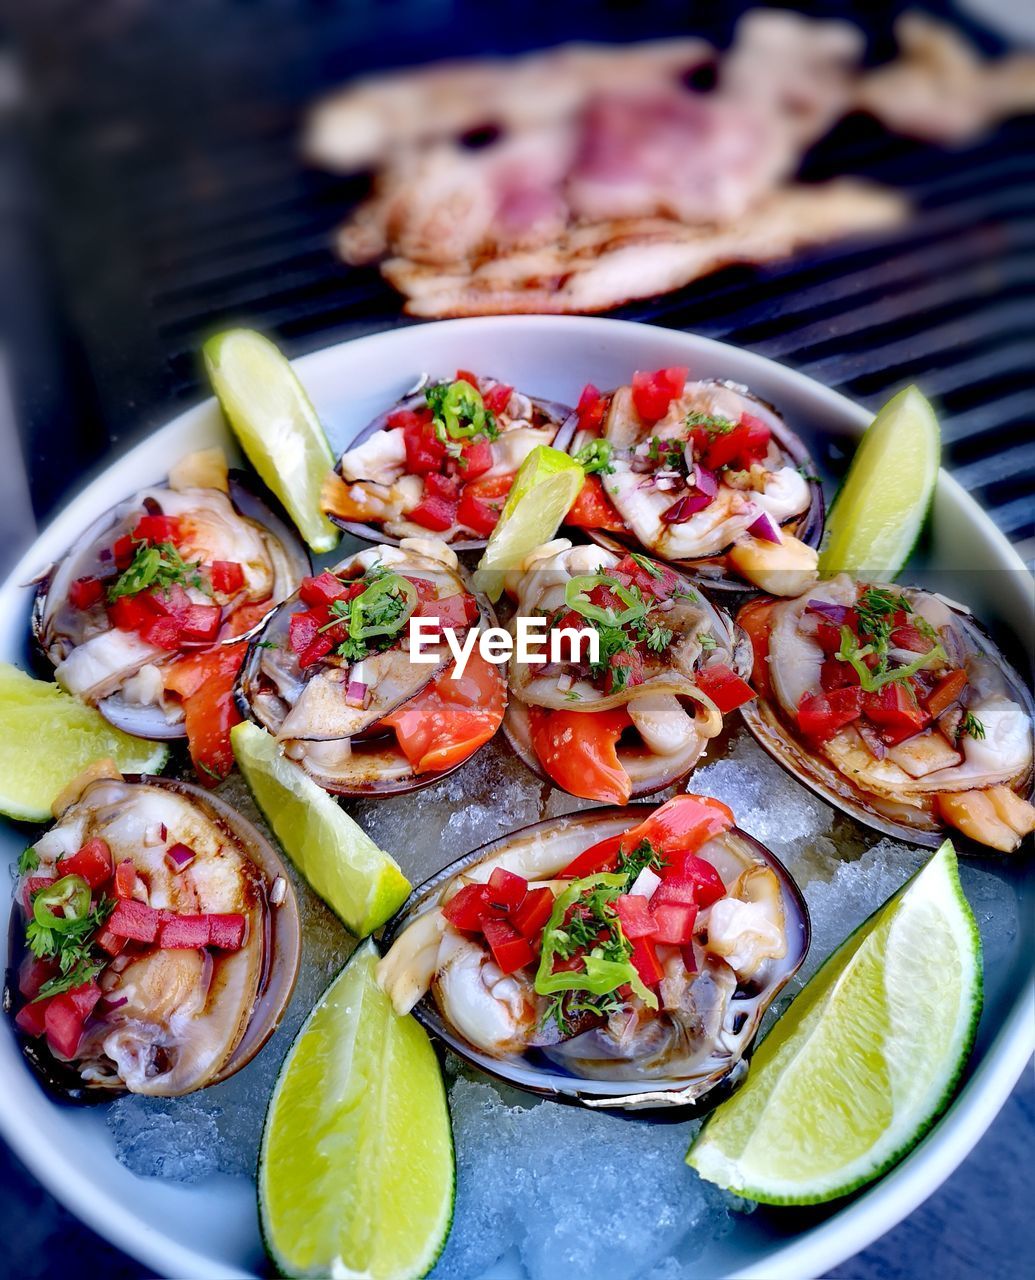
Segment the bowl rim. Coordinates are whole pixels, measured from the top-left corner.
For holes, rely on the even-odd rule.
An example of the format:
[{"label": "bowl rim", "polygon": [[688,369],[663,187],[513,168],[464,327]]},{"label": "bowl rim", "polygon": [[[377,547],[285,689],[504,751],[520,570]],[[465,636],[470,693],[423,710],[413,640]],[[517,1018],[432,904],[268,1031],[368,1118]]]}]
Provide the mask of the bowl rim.
[{"label": "bowl rim", "polygon": [[[890,1172],[828,1218],[727,1274],[727,1280],[794,1280],[827,1272],[895,1226],[937,1189],[971,1151],[1000,1110],[1035,1049],[1035,976],[1033,972],[1019,989],[1008,1014],[944,1115],[912,1152]],[[732,351],[736,363],[767,373],[821,411],[860,434],[873,415],[843,395],[800,372],[753,351],[699,334],[606,317],[528,315],[467,318],[400,326],[318,348],[291,361],[301,377],[333,364],[343,349],[359,346],[361,353],[405,344],[423,331],[462,336],[467,331],[508,330],[547,341],[551,334],[561,343],[570,334],[607,344],[609,335],[624,330],[641,342],[645,328],[657,331],[660,342],[685,344],[687,351],[718,358]],[[252,1275],[158,1231],[127,1205],[98,1189],[96,1181],[66,1153],[42,1142],[8,1090],[0,1091],[0,1134],[34,1175],[60,1201],[93,1230],[159,1274],[207,1277],[222,1280]],[[0,586],[0,599],[15,598],[41,567],[39,543],[56,537],[110,471],[150,465],[147,453],[182,436],[210,439],[215,400],[209,397],[139,438],[120,455],[107,457],[82,477]],[[941,470],[938,483],[941,496],[967,512],[1003,568],[1028,572],[1006,537],[956,480]]]}]

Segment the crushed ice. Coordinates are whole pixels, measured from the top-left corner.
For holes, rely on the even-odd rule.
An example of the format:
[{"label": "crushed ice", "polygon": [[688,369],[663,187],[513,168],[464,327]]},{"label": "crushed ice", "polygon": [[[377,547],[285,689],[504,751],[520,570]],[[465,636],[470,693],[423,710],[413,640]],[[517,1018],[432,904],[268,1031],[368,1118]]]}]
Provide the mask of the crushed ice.
[{"label": "crushed ice", "polygon": [[[611,1117],[564,1105],[535,1102],[453,1065],[450,1094],[458,1161],[458,1196],[452,1234],[434,1274],[437,1280],[461,1280],[478,1275],[507,1252],[519,1256],[532,1280],[558,1276],[682,1280],[694,1274],[693,1255],[729,1228],[732,1199],[702,1181],[683,1162],[694,1125]],[[741,730],[732,737],[725,754],[698,769],[690,788],[729,802],[741,826],[777,853],[801,885],[812,916],[813,943],[801,974],[770,1013],[773,1018],[826,957],[925,862],[930,853],[866,832],[796,783]],[[109,1106],[107,1116],[119,1159],[136,1174],[194,1183],[217,1172],[253,1176],[265,1107],[281,1063],[301,1022],[347,957],[355,941],[296,875],[305,949],[297,988],[283,1024],[257,1059],[225,1083],[177,1100],[124,1097]],[[496,741],[454,774],[414,795],[349,804],[349,810],[381,845],[393,853],[415,885],[461,854],[514,828],[587,806],[542,783]],[[1018,927],[1015,891],[991,863],[964,863],[960,873],[980,926],[989,967],[1010,955]],[[244,783],[232,776],[221,793],[254,821],[259,818]],[[615,1206],[611,1220],[601,1220],[601,1206]]]}]

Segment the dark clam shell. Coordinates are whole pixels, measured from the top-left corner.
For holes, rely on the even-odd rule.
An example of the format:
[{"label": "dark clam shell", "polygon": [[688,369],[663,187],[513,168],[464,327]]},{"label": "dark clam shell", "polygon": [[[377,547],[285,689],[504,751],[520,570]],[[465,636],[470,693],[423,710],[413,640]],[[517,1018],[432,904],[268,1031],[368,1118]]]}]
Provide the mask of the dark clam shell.
[{"label": "dark clam shell", "polygon": [[[126,775],[126,783],[176,792],[203,811],[215,824],[228,832],[247,856],[257,873],[263,904],[262,964],[258,990],[250,1019],[229,1059],[201,1087],[220,1083],[251,1062],[277,1029],[294,991],[301,957],[301,920],[291,876],[275,847],[254,825],[224,801],[193,783],[144,775]],[[15,1027],[23,1052],[44,1085],[70,1102],[85,1103],[107,1100],[127,1091],[114,1082],[94,1083],[84,1081],[73,1064],[54,1057],[43,1040],[26,1037]],[[24,920],[20,908],[10,914],[8,945],[9,960],[4,1005],[9,1013],[16,998],[18,965],[24,954]],[[284,881],[284,897],[274,906],[269,897],[276,881]]]},{"label": "dark clam shell", "polygon": [[[45,622],[49,596],[61,580],[109,572],[111,566],[98,559],[99,542],[108,539],[116,527],[139,509],[135,494],[102,515],[85,530],[75,546],[38,581],[32,612],[33,637],[42,656],[50,665],[56,665],[51,655]],[[231,472],[230,496],[236,511],[261,525],[275,538],[284,551],[290,575],[296,586],[311,568],[308,552],[292,526],[252,489],[242,474]],[[97,708],[114,726],[132,735],[155,740],[182,739],[186,733],[183,721],[171,724],[157,707],[136,706],[128,703],[117,693],[100,701]],[[162,489],[168,486],[163,483],[146,488]]]},{"label": "dark clam shell", "polygon": [[[416,775],[391,730],[379,733],[365,733],[353,739],[349,779],[341,780],[306,769],[321,787],[332,794],[351,797],[387,796],[415,792],[438,781],[459,769],[467,760],[440,771]],[[276,727],[257,708],[263,694],[269,691],[270,682],[262,670],[263,655],[270,642],[277,643],[287,634],[291,616],[305,607],[296,592],[270,615],[251,641],[235,687],[235,699],[241,715],[268,730]],[[473,590],[462,567],[452,572],[478,602],[481,628],[496,626],[496,617],[492,606],[484,595]],[[427,667],[427,676],[422,685],[399,696],[383,707],[381,715],[386,715],[397,706],[415,696],[436,674],[437,668]],[[349,564],[354,555],[339,564]]]},{"label": "dark clam shell", "polygon": [[[989,849],[970,840],[961,831],[942,822],[937,816],[901,803],[897,804],[862,790],[842,774],[830,761],[817,755],[797,733],[775,701],[759,693],[756,699],[742,708],[745,724],[762,748],[788,772],[821,799],[869,827],[899,840],[936,849],[948,835],[957,847],[969,847],[971,852],[989,854]],[[952,607],[954,618],[975,652],[991,659],[1002,675],[1009,692],[1035,722],[1035,700],[1029,687],[976,620],[961,608]],[[1024,798],[1035,799],[1035,775],[1030,767],[1026,777],[1014,781],[1013,789]]]},{"label": "dark clam shell", "polygon": [[[474,1045],[448,1023],[430,991],[414,1006],[413,1013],[423,1025],[462,1058],[480,1070],[512,1086],[552,1100],[621,1111],[668,1110],[682,1120],[706,1113],[737,1087],[746,1073],[746,1060],[766,1010],[801,965],[811,941],[811,928],[807,906],[794,880],[775,856],[748,834],[735,827],[727,835],[744,865],[763,864],[775,873],[782,900],[787,942],[787,956],[773,964],[765,982],[740,985],[728,1004],[721,1032],[723,1043],[691,1074],[672,1077],[653,1075],[642,1080],[594,1078],[572,1074],[536,1048],[519,1055],[495,1056]],[[472,851],[418,887],[386,930],[383,947],[387,951],[409,925],[440,903],[442,893],[455,878],[471,868],[547,841],[556,844],[560,867],[583,850],[642,821],[656,806],[637,805],[601,808],[531,824]]]},{"label": "dark clam shell", "polygon": [[[802,468],[808,479],[811,498],[809,507],[802,515],[784,524],[783,529],[809,546],[818,549],[823,534],[825,514],[824,498],[816,467],[803,440],[790,429],[775,407],[740,385],[728,384],[752,404],[753,412],[770,427],[774,439],[795,466]],[[754,587],[729,569],[724,552],[699,559],[666,561],[686,574],[698,585],[714,590],[736,592],[754,591]],[[620,554],[630,549],[641,551],[660,560],[667,560],[664,556],[642,545],[634,535],[627,536],[595,530],[584,530],[588,537],[599,545]]]},{"label": "dark clam shell", "polygon": [[[552,447],[565,451],[575,429],[576,419],[569,406],[532,396],[528,397],[535,409],[557,427]],[[424,388],[406,395],[367,424],[351,441],[342,453],[346,453],[364,443],[377,432],[386,428],[388,416],[400,410],[420,408],[425,404]],[[343,530],[367,542],[398,545],[400,539],[388,535],[380,525],[346,520],[329,513],[328,518]],[[449,545],[456,551],[472,551],[485,549],[487,539],[470,538],[449,541]],[[340,456],[335,468],[340,475]]]}]

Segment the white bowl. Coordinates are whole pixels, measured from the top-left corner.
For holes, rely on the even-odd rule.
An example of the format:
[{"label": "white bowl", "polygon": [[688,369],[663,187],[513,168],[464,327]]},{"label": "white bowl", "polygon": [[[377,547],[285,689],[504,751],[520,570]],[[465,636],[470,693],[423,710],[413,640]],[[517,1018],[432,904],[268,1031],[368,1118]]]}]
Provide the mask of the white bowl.
[{"label": "white bowl", "polygon": [[[842,458],[869,421],[867,412],[825,387],[759,356],[691,335],[616,320],[550,317],[500,317],[406,327],[332,347],[297,360],[297,368],[338,448],[422,372],[449,373],[461,366],[483,370],[538,395],[573,404],[586,380],[606,389],[626,379],[635,369],[686,363],[694,376],[731,377],[776,404],[812,447],[821,468],[840,450]],[[23,1061],[7,1018],[0,1029],[0,1129],[11,1146],[49,1190],[96,1231],[161,1275],[220,1279],[251,1274],[263,1263],[252,1186],[247,1180],[218,1177],[194,1186],[137,1178],[118,1163],[102,1116],[95,1111],[58,1106],[42,1091]],[[938,1125],[896,1170],[837,1211],[760,1211],[743,1219],[697,1263],[698,1274],[796,1278],[826,1272],[891,1228],[925,1199],[967,1155],[999,1110],[1035,1047],[1032,1011],[1035,982],[1035,879],[1030,861],[1011,863],[1009,875],[1018,895],[1021,926],[1008,960],[986,975],[986,1007],[974,1055],[959,1095]],[[70,501],[0,588],[0,658],[25,665],[31,592],[21,585],[67,548],[90,521],[132,491],[165,475],[170,464],[190,449],[228,440],[219,410],[212,399],[176,418],[95,477]],[[938,484],[927,557],[937,583],[989,621],[1028,641],[1032,633],[1032,580],[1002,534],[957,484],[943,473]],[[25,832],[5,822],[0,839],[12,864],[25,842]]]}]

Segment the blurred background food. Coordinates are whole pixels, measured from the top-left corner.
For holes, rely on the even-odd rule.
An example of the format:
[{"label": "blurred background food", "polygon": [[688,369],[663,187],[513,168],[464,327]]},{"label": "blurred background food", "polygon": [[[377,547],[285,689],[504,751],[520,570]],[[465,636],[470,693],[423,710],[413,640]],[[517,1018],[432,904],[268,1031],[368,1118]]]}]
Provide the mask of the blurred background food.
[{"label": "blurred background food", "polygon": [[41,0],[7,7],[0,33],[0,335],[0,431],[6,456],[24,460],[0,471],[0,509],[11,530],[0,542],[5,567],[85,470],[202,395],[199,347],[210,334],[240,324],[267,332],[293,355],[424,315],[505,310],[596,310],[726,338],[798,367],[874,408],[912,380],[923,385],[942,417],[949,464],[1029,558],[1034,552],[1031,351],[1035,328],[1032,300],[1032,54],[1023,52],[1026,8],[1008,0],[814,1],[797,12],[738,2],[583,0],[484,6],[471,0],[179,0],[108,0],[90,5]]}]

